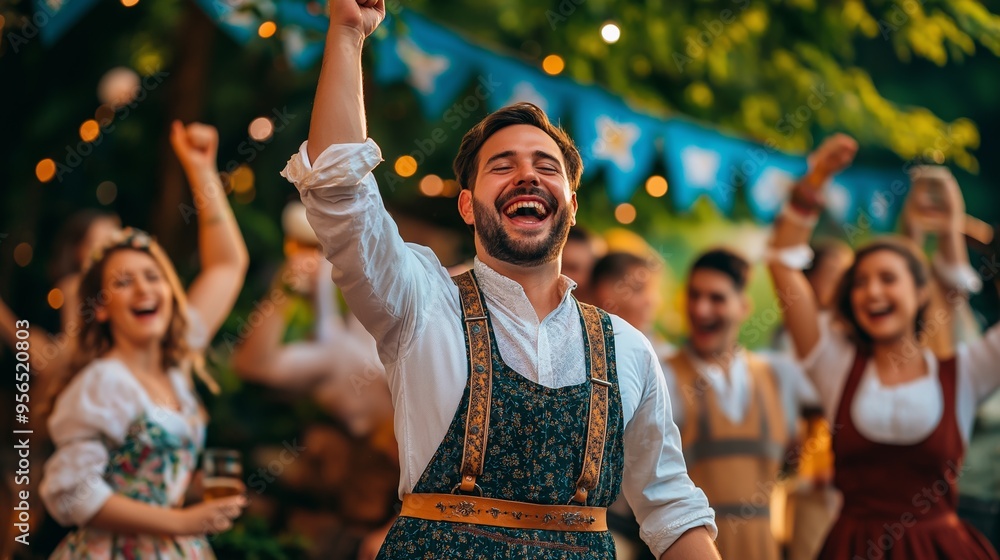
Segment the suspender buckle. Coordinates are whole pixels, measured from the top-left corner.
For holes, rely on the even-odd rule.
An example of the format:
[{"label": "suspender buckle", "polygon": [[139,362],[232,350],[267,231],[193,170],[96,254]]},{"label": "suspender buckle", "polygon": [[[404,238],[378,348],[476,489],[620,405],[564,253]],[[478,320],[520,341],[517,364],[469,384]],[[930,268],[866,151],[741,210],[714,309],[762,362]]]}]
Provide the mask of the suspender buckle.
[{"label": "suspender buckle", "polygon": [[614,385],[611,382],[593,377],[590,377],[591,382],[606,387],[611,387]]},{"label": "suspender buckle", "polygon": [[481,320],[485,320],[488,318],[484,315],[482,316],[468,317],[464,318],[465,322],[469,322]]},{"label": "suspender buckle", "polygon": [[[460,482],[453,487],[451,493],[459,495],[464,495],[461,489],[462,483]],[[476,483],[473,487],[473,492],[477,492],[479,497],[484,497],[483,491],[481,487]]]}]

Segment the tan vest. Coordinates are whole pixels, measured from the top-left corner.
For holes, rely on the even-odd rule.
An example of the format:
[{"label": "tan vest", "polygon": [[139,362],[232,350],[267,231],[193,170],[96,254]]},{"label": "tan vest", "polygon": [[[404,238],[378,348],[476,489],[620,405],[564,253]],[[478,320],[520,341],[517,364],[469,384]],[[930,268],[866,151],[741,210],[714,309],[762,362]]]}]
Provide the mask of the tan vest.
[{"label": "tan vest", "polygon": [[752,395],[742,423],[735,424],[721,411],[716,394],[709,382],[697,373],[686,352],[679,352],[667,362],[674,372],[684,405],[684,424],[681,428],[682,445],[690,479],[706,493],[710,504],[715,509],[718,531],[717,545],[723,558],[738,558],[742,560],[778,560],[780,556],[777,543],[771,531],[769,506],[772,492],[788,440],[788,430],[774,374],[768,363],[747,352]]}]

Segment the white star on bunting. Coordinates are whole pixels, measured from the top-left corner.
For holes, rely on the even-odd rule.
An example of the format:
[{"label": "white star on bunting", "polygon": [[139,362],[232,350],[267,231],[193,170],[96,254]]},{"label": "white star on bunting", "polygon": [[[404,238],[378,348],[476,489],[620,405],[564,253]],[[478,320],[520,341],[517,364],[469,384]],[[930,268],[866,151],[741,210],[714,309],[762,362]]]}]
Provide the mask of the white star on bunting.
[{"label": "white star on bunting", "polygon": [[631,172],[635,166],[635,162],[632,152],[633,147],[638,139],[641,131],[637,125],[630,123],[619,123],[607,116],[601,116],[596,121],[598,136],[593,145],[594,156],[600,159],[611,161],[623,172]]},{"label": "white star on bunting", "polygon": [[548,105],[547,101],[535,87],[531,83],[522,81],[517,83],[509,99],[507,100],[507,104],[519,102],[529,102],[534,104],[544,111],[548,111]]},{"label": "white star on bunting", "polygon": [[433,94],[435,90],[435,83],[438,77],[450,67],[450,62],[447,57],[428,54],[409,39],[400,39],[397,46],[397,52],[404,63],[410,70],[409,81],[419,92],[425,95]]},{"label": "white star on bunting", "polygon": [[680,154],[684,174],[687,182],[694,187],[705,190],[709,190],[715,187],[716,180],[721,162],[721,157],[717,152],[700,148],[695,146],[690,146],[683,149]]}]

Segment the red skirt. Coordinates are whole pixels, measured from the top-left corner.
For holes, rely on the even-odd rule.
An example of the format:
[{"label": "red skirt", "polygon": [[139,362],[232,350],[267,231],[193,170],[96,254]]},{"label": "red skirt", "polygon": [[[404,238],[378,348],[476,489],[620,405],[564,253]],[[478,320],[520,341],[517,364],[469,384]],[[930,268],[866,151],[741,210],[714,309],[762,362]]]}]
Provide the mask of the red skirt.
[{"label": "red skirt", "polygon": [[903,516],[891,521],[842,516],[838,519],[825,541],[819,560],[1000,560],[992,545],[976,530],[952,512],[934,519],[915,521],[912,516]]}]

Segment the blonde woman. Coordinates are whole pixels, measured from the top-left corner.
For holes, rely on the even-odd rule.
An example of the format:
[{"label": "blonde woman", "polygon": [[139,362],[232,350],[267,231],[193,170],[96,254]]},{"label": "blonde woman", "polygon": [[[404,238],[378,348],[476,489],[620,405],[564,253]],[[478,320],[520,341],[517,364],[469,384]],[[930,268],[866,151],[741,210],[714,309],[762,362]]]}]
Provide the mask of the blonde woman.
[{"label": "blonde woman", "polygon": [[57,451],[46,464],[41,493],[49,512],[63,525],[76,526],[51,556],[57,559],[82,558],[215,558],[203,535],[228,528],[246,503],[241,495],[182,508],[182,501],[203,443],[206,415],[194,391],[192,372],[217,391],[215,384],[204,372],[201,352],[231,309],[240,290],[248,261],[247,251],[216,172],[217,131],[208,125],[174,123],[170,139],[189,179],[198,210],[201,271],[185,294],[170,259],[147,233],[128,228],[98,254],[81,280],[79,297],[85,306],[73,372],[56,400],[48,426]]}]

